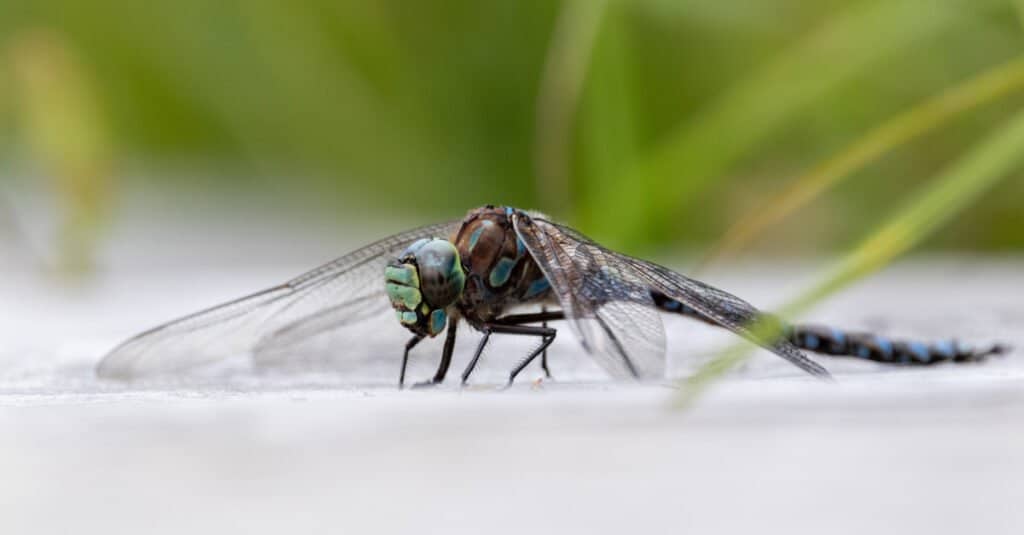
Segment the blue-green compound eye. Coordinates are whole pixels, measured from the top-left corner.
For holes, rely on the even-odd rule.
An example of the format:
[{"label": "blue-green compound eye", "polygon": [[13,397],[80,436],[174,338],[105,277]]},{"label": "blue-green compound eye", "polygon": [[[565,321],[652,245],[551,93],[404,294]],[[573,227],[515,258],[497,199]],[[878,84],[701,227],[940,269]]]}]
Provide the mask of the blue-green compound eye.
[{"label": "blue-green compound eye", "polygon": [[412,244],[407,247],[405,251],[402,253],[401,257],[406,257],[415,254],[421,247],[433,240],[426,238],[422,238],[412,243]]},{"label": "blue-green compound eye", "polygon": [[465,277],[457,249],[448,240],[434,239],[418,247],[415,252],[415,256],[419,274],[420,289],[424,301],[434,309],[443,309],[454,303],[461,295],[465,285]]},{"label": "blue-green compound eye", "polygon": [[446,324],[447,316],[444,310],[440,309],[436,309],[431,312],[430,317],[430,330],[432,335],[436,335],[444,330]]}]

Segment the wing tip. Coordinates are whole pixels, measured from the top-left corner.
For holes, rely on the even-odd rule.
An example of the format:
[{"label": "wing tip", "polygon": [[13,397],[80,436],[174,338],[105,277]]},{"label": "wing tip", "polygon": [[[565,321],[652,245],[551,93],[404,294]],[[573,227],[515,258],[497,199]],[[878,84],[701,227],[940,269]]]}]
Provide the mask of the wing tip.
[{"label": "wing tip", "polygon": [[134,375],[129,369],[116,363],[110,361],[106,357],[95,367],[95,373],[98,378],[106,380],[110,380],[127,381],[132,379]]},{"label": "wing tip", "polygon": [[816,378],[829,383],[835,383],[836,381],[833,375],[825,368],[816,362],[805,356],[804,360],[797,362],[797,365],[806,372]]},{"label": "wing tip", "polygon": [[130,361],[122,351],[124,345],[122,344],[106,354],[95,367],[95,373],[98,378],[108,380],[128,381],[135,378],[137,375]]}]

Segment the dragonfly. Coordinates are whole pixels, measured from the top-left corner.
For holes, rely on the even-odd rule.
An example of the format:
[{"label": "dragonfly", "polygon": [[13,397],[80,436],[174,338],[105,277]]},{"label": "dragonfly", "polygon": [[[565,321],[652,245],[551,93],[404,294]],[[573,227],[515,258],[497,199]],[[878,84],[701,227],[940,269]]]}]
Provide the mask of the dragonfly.
[{"label": "dragonfly", "polygon": [[[152,373],[172,372],[235,355],[285,354],[308,339],[358,324],[361,320],[392,310],[396,321],[410,332],[398,369],[398,386],[404,386],[411,351],[423,340],[445,335],[440,361],[432,377],[420,385],[436,385],[446,380],[461,324],[483,333],[461,376],[462,385],[468,382],[493,334],[532,337],[539,342],[508,373],[508,385],[536,358],[549,378],[548,348],[559,332],[552,323],[566,324],[587,354],[614,379],[656,380],[665,378],[666,346],[661,314],[676,314],[729,330],[769,350],[811,375],[828,380],[830,373],[803,352],[859,358],[896,365],[917,366],[948,362],[974,362],[1010,350],[1000,343],[979,348],[952,340],[936,342],[896,340],[877,334],[849,331],[825,326],[785,324],[734,295],[657,264],[605,248],[578,231],[536,212],[491,205],[470,210],[464,218],[396,234],[361,248],[277,286],[157,326],[123,342],[104,357],[96,370],[101,377],[128,379]],[[754,325],[768,319],[779,324],[780,335],[771,340],[756,334]]]}]

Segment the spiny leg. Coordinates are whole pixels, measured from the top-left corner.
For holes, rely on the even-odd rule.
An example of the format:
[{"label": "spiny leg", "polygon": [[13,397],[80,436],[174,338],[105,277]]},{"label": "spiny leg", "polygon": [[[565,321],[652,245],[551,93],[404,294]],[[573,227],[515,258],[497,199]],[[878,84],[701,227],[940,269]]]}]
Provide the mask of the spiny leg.
[{"label": "spiny leg", "polygon": [[[534,323],[538,321],[542,322],[542,327],[547,328],[548,321],[565,320],[564,311],[558,311],[548,312],[546,307],[542,307],[540,314],[523,314],[506,316],[497,320],[501,324],[518,325],[530,323]],[[544,346],[542,354],[541,363],[542,368],[547,379],[553,378],[548,365],[548,347]]]},{"label": "spiny leg", "polygon": [[425,337],[421,335],[415,335],[409,340],[405,346],[405,349],[402,360],[398,385],[401,390],[404,386],[404,383],[409,355],[410,351],[420,343]]},{"label": "spiny leg", "polygon": [[523,325],[516,325],[502,326],[496,325],[491,327],[496,332],[501,332],[507,334],[529,335],[542,337],[542,341],[541,345],[525,358],[511,371],[508,382],[506,386],[511,386],[517,375],[539,355],[546,350],[549,345],[553,342],[557,334],[557,330],[545,327],[535,327]]},{"label": "spiny leg", "polygon": [[[557,320],[564,319],[564,313],[560,311],[552,312],[545,311],[538,314],[522,314],[505,316],[496,320],[492,323],[487,324],[481,329],[484,334],[473,356],[462,375],[462,381],[465,386],[476,366],[483,351],[487,344],[492,333],[521,334],[540,336],[546,336],[542,333],[550,333],[550,339],[542,344],[540,348],[523,361],[527,364],[535,358],[538,353],[546,351],[547,347],[554,338],[555,329],[544,327],[521,327],[531,332],[524,332],[520,329],[513,332],[508,331],[509,328],[515,329],[526,323],[546,322],[550,320]],[[513,377],[523,369],[518,366]]]},{"label": "spiny leg", "polygon": [[489,340],[492,331],[489,328],[485,327],[483,335],[471,360],[463,372],[461,377],[463,387],[467,384],[469,377],[474,370],[483,351]]}]

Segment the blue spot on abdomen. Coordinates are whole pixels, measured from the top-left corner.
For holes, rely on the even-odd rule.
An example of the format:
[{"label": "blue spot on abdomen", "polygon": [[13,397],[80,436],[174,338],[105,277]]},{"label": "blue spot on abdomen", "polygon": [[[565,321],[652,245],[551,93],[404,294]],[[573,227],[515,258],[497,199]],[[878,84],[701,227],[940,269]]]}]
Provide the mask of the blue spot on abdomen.
[{"label": "blue spot on abdomen", "polygon": [[846,341],[846,336],[844,332],[835,328],[831,328],[831,335],[835,343],[839,345],[845,345]]},{"label": "blue spot on abdomen", "polygon": [[943,341],[935,344],[934,348],[933,348],[935,352],[940,354],[944,358],[950,359],[954,358],[956,352],[954,342],[950,341]]},{"label": "blue spot on abdomen", "polygon": [[924,343],[918,342],[910,342],[908,346],[909,351],[922,362],[926,362],[930,361],[930,355],[927,347]]},{"label": "blue spot on abdomen", "polygon": [[880,336],[875,336],[875,343],[886,358],[891,358],[893,354],[893,346],[892,342],[888,339],[884,337]]},{"label": "blue spot on abdomen", "polygon": [[820,340],[818,336],[811,334],[805,334],[804,340],[804,344],[807,349],[813,350],[817,349],[820,344]]}]

